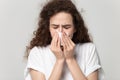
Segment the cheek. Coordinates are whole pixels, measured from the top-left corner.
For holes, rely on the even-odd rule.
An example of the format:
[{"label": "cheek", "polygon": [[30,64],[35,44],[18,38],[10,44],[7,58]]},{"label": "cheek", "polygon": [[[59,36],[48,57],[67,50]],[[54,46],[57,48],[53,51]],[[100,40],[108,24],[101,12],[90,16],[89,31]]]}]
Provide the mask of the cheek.
[{"label": "cheek", "polygon": [[73,30],[69,31],[64,32],[72,39],[74,32]]},{"label": "cheek", "polygon": [[50,30],[51,37],[53,38],[55,34],[55,31],[54,30]]},{"label": "cheek", "polygon": [[73,33],[67,33],[67,34],[72,40],[73,34]]}]

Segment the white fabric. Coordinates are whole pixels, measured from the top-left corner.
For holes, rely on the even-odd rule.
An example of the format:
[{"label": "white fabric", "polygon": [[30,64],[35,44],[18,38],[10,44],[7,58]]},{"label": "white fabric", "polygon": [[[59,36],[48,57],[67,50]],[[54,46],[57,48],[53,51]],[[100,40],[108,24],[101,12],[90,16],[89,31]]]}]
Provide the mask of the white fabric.
[{"label": "white fabric", "polygon": [[[32,80],[29,73],[29,69],[31,68],[43,73],[45,75],[46,79],[47,80],[48,80],[49,77],[51,73],[56,60],[55,56],[54,55],[50,49],[49,47],[51,46],[46,46],[48,47],[35,47],[32,49],[31,49],[28,59],[27,65],[24,72],[25,80]],[[87,76],[96,70],[99,69],[99,80],[103,80],[104,76],[103,78],[103,71],[102,73],[101,69],[102,71],[101,66],[99,59],[99,57],[94,44],[92,43],[85,43],[83,44],[77,44],[75,48],[75,57],[84,75]],[[69,71],[66,65],[67,64],[65,64],[63,72],[64,72],[64,77],[63,75],[61,80],[73,80],[72,76]]]}]

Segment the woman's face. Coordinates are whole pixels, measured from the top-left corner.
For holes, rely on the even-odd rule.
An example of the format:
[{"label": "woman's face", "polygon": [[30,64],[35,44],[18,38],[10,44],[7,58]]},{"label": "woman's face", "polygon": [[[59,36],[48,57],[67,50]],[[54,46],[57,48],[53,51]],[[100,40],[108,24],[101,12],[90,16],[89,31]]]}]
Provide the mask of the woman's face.
[{"label": "woman's face", "polygon": [[59,32],[63,33],[64,32],[65,33],[72,38],[73,33],[75,32],[75,28],[73,24],[73,20],[71,14],[63,12],[60,12],[54,15],[50,18],[50,22],[49,26],[50,24],[49,28],[51,35],[52,39],[53,37],[55,34],[55,33]]}]

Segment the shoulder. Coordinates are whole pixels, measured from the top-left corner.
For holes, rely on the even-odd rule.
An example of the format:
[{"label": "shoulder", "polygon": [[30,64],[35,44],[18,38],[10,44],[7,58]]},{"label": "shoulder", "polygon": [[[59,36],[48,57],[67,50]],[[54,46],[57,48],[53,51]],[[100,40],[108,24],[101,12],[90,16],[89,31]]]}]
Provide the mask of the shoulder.
[{"label": "shoulder", "polygon": [[28,60],[34,59],[40,54],[39,51],[38,46],[37,48],[36,46],[32,48],[29,53]]},{"label": "shoulder", "polygon": [[93,43],[81,43],[77,44],[75,48],[76,54],[80,56],[85,56],[83,57],[87,56],[92,55],[96,50],[95,44]]},{"label": "shoulder", "polygon": [[37,46],[39,47],[36,46],[34,47],[30,50],[29,55],[29,56],[33,55],[32,56],[34,55],[39,56],[44,56],[49,50],[49,46],[43,47]]},{"label": "shoulder", "polygon": [[29,55],[34,55],[39,53],[39,48],[36,46],[34,47],[30,50]]},{"label": "shoulder", "polygon": [[32,52],[37,52],[38,51],[38,47],[36,46],[34,47],[30,50],[30,54]]},{"label": "shoulder", "polygon": [[77,48],[88,49],[90,49],[95,48],[95,44],[91,42],[87,43],[80,43],[76,45]]}]

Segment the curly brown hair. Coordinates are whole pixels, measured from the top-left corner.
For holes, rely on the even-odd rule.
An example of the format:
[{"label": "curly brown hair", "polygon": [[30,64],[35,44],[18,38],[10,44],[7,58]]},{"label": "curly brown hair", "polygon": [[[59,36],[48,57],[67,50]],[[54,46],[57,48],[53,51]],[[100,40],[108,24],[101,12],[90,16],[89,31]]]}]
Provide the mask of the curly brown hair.
[{"label": "curly brown hair", "polygon": [[44,47],[50,44],[51,40],[52,40],[49,29],[49,22],[51,17],[56,14],[60,12],[65,12],[71,14],[72,18],[73,16],[73,21],[76,31],[73,36],[72,40],[75,44],[79,43],[83,43],[92,42],[90,38],[88,33],[88,29],[85,26],[83,19],[81,15],[78,11],[76,7],[72,2],[71,0],[51,0],[43,7],[39,16],[38,29],[35,31],[34,36],[26,50],[27,50],[27,52],[26,56],[27,58],[29,54],[29,50],[33,48],[35,46],[39,46]]}]

